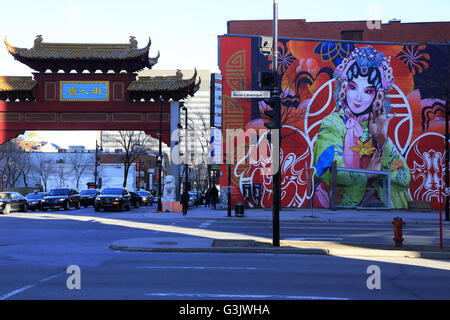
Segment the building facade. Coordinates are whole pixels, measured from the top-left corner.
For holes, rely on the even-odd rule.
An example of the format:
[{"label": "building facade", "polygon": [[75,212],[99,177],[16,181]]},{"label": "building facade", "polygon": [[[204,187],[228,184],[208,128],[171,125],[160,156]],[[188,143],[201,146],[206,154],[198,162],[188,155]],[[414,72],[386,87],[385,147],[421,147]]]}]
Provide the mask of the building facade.
[{"label": "building facade", "polygon": [[[426,29],[445,30],[450,23],[421,24],[423,33],[408,34],[416,25],[397,22],[381,25],[380,37],[374,42],[365,22],[350,23],[307,23],[303,20],[280,21],[279,30],[277,84],[280,90],[282,116],[281,143],[282,207],[330,207],[332,201],[337,202],[337,207],[358,207],[385,206],[391,208],[407,208],[410,201],[430,202],[433,208],[439,208],[440,187],[444,184],[445,152],[445,109],[448,102],[449,64],[449,45],[445,43],[442,32],[428,38],[439,43],[419,43]],[[232,191],[232,203],[247,201],[250,207],[272,207],[272,177],[270,173],[271,149],[267,139],[267,128],[263,125],[269,120],[264,112],[272,108],[262,99],[232,98],[232,91],[264,90],[258,81],[259,73],[272,71],[272,57],[263,50],[262,37],[248,34],[272,35],[272,21],[230,21],[227,28],[230,33],[219,37],[219,61],[223,79],[223,131],[242,129],[241,139],[233,142],[231,171]],[[342,31],[355,29],[364,28],[362,41],[342,40]],[[221,167],[221,188],[227,188],[227,168],[225,164]],[[338,163],[337,184],[332,186],[332,162]],[[254,185],[261,186],[260,198],[254,198]],[[389,174],[391,183],[388,189],[382,176]],[[384,31],[396,27],[396,38]],[[316,35],[321,26],[328,26],[330,30]],[[246,185],[250,188],[249,198],[244,199]],[[358,100],[367,93],[367,105]],[[228,148],[224,135],[224,151]],[[373,128],[383,129],[383,135]]]},{"label": "building facade", "polygon": [[[403,23],[399,20],[392,20],[387,23],[383,23],[380,21],[338,21],[316,22],[309,22],[304,19],[280,19],[278,25],[278,34],[280,37],[337,40],[371,41],[388,42],[398,42],[402,43],[411,42],[444,42],[449,40],[450,28],[450,22],[435,22]],[[227,33],[230,34],[272,36],[273,32],[273,20],[235,20],[227,22]]]}]

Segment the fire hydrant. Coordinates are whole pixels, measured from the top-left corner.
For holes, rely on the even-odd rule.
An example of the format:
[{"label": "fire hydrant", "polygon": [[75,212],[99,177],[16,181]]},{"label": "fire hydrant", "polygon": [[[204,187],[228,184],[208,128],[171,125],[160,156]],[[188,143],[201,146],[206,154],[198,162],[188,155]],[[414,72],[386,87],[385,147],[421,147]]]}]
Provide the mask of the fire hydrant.
[{"label": "fire hydrant", "polygon": [[404,241],[403,237],[402,232],[403,225],[405,225],[405,222],[399,217],[395,217],[392,223],[394,226],[394,236],[393,240],[395,241],[395,247],[402,247],[402,242]]}]

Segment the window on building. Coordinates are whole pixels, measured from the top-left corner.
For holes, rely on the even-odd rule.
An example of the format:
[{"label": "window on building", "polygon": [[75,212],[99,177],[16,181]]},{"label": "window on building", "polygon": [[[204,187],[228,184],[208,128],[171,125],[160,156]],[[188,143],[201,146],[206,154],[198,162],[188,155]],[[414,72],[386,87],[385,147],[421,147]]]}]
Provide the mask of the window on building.
[{"label": "window on building", "polygon": [[341,33],[341,40],[347,40],[362,41],[363,39],[363,30],[342,30]]}]

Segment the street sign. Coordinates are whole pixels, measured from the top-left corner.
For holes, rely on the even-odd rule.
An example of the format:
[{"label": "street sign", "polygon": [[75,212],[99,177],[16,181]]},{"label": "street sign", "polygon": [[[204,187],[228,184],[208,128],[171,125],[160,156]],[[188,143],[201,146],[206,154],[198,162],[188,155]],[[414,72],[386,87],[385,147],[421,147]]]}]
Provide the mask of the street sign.
[{"label": "street sign", "polygon": [[231,94],[232,98],[259,98],[261,99],[266,98],[270,98],[270,91],[232,91]]},{"label": "street sign", "polygon": [[2,180],[4,182],[8,181],[7,180],[7,176],[5,175],[3,175]]},{"label": "street sign", "polygon": [[222,124],[222,75],[218,73],[211,73],[210,100],[210,126],[213,127],[221,128]]}]

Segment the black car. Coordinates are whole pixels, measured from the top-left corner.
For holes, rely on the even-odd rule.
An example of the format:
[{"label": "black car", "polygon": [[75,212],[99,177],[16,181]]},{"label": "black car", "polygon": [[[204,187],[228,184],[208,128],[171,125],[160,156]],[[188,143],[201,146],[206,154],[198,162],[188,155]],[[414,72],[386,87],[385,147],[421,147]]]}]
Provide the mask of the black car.
[{"label": "black car", "polygon": [[122,211],[125,210],[130,210],[131,204],[131,195],[126,189],[122,188],[104,188],[101,192],[96,198],[94,207],[97,212],[103,209],[118,209]]},{"label": "black car", "polygon": [[0,211],[4,214],[8,214],[13,211],[19,211],[26,212],[28,207],[27,200],[22,194],[15,192],[0,192]]},{"label": "black car", "polygon": [[28,209],[33,211],[36,210],[42,210],[41,204],[41,200],[47,195],[45,192],[33,192],[35,193],[30,193],[26,196],[28,207]]},{"label": "black car", "polygon": [[141,196],[142,200],[141,205],[149,206],[153,205],[153,197],[148,191],[144,191],[140,190],[142,191],[136,191],[137,194]]},{"label": "black car", "polygon": [[80,193],[81,197],[80,198],[80,204],[86,208],[91,205],[94,206],[95,202],[95,198],[100,194],[100,191],[96,189],[88,189],[86,190],[82,190]]},{"label": "black car", "polygon": [[81,198],[80,194],[77,190],[69,188],[61,188],[57,189],[51,189],[47,194],[41,201],[41,206],[43,211],[47,211],[49,209],[57,209],[62,208],[65,210],[69,210],[71,206],[79,210],[80,206],[80,198]]},{"label": "black car", "polygon": [[141,196],[135,192],[129,191],[131,192],[129,192],[131,196],[130,201],[132,205],[136,208],[139,208],[140,206],[143,202],[143,200]]}]

